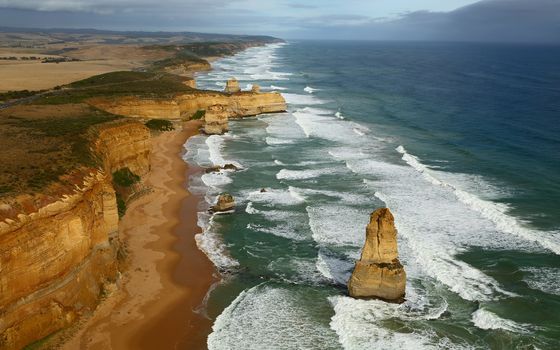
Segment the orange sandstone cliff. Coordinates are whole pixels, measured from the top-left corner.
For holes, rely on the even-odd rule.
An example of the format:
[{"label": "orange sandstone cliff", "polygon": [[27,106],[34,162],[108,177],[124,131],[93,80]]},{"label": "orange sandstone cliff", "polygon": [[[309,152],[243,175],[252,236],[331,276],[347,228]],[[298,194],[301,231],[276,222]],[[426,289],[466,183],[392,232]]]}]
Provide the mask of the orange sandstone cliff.
[{"label": "orange sandstone cliff", "polygon": [[227,130],[227,119],[253,116],[265,113],[285,112],[287,108],[286,101],[280,93],[273,92],[261,93],[258,86],[250,91],[239,91],[233,80],[229,80],[226,92],[222,92],[199,90],[194,90],[188,93],[182,93],[167,97],[154,98],[135,96],[122,97],[117,99],[105,98],[93,98],[86,101],[93,106],[114,114],[147,119],[152,118],[177,120],[182,119],[189,119],[199,111],[206,111],[208,115],[206,119],[208,125],[205,129],[207,133],[222,133]]},{"label": "orange sandstone cliff", "polygon": [[140,175],[148,173],[151,148],[149,131],[139,122],[119,122],[101,126],[93,132],[95,136],[92,146],[102,160],[103,167],[99,169],[78,169],[83,175],[73,190],[62,193],[57,197],[50,194],[47,199],[28,196],[4,201],[0,204],[0,349],[18,349],[67,326],[81,315],[94,309],[107,286],[119,279],[118,256],[120,245],[118,235],[118,215],[115,191],[111,181],[112,172],[125,166]]}]

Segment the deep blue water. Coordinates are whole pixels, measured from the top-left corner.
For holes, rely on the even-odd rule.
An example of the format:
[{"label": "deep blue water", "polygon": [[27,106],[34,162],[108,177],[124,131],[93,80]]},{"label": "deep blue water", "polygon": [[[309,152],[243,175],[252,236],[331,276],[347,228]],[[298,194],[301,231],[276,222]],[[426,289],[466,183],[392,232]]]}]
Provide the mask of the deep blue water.
[{"label": "deep blue water", "polygon": [[306,42],[287,46],[286,65],[306,75],[308,85],[322,87],[337,92],[327,97],[333,100],[353,119],[375,124],[398,136],[412,153],[428,161],[436,159],[446,160],[445,170],[482,175],[496,181],[513,193],[506,201],[512,205],[515,215],[522,217],[545,229],[559,229],[560,222],[560,47],[515,45],[442,43]]},{"label": "deep blue water", "polygon": [[[206,166],[235,162],[244,170],[206,175],[191,180],[191,190],[206,196],[208,204],[201,207],[200,222],[205,232],[197,238],[199,245],[222,272],[225,280],[210,293],[206,313],[216,321],[208,343],[211,349],[392,349],[396,348],[557,349],[560,345],[560,47],[520,45],[429,43],[314,42],[304,41],[252,49],[214,63],[214,71],[197,76],[200,88],[222,89],[226,79],[236,76],[243,86],[258,83],[265,90],[282,92],[289,104],[287,113],[230,122],[231,131],[228,135],[190,138],[186,160]],[[379,206],[387,206],[394,212],[398,233],[400,258],[408,275],[406,303],[398,305],[348,298],[345,286],[364,241],[368,214]],[[233,194],[238,203],[235,215],[211,216],[203,212],[221,191]]]}]

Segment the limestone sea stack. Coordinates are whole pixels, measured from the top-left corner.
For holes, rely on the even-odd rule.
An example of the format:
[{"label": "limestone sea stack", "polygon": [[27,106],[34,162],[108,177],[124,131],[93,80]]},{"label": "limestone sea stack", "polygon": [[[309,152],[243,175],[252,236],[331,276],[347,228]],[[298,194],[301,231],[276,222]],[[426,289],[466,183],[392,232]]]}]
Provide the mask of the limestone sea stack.
[{"label": "limestone sea stack", "polygon": [[229,93],[236,93],[241,91],[239,84],[239,82],[234,78],[232,78],[227,81],[226,86],[224,92]]},{"label": "limestone sea stack", "polygon": [[406,273],[398,258],[397,241],[396,237],[397,233],[394,223],[394,217],[388,208],[380,208],[373,212],[370,217],[370,222],[367,226],[366,231],[366,241],[361,256],[360,260],[356,262],[354,270],[348,284],[348,289],[350,296],[360,298],[377,298],[387,301],[400,303],[404,301],[406,281]]},{"label": "limestone sea stack", "polygon": [[235,201],[232,195],[231,195],[227,193],[223,193],[218,197],[217,204],[210,209],[214,212],[224,212],[233,210],[235,206]]},{"label": "limestone sea stack", "polygon": [[222,134],[228,131],[228,114],[227,107],[222,105],[214,105],[207,108],[204,118],[204,133],[209,134]]}]

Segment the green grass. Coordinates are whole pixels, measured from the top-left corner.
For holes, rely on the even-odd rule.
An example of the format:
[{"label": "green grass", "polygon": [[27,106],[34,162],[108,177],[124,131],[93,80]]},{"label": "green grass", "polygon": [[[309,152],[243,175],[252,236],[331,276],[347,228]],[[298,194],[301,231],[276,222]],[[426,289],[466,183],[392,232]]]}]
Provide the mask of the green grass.
[{"label": "green grass", "polygon": [[172,122],[168,120],[160,119],[152,119],[145,123],[145,125],[150,129],[156,131],[170,131],[174,130],[174,127]]},{"label": "green grass", "polygon": [[88,99],[98,97],[104,97],[113,98],[127,96],[133,96],[146,97],[156,99],[163,99],[172,97],[180,93],[192,92],[194,90],[183,83],[184,78],[172,74],[151,72],[112,72],[88,78],[68,85],[69,89],[59,90],[39,98],[32,103],[53,105],[73,103],[80,103]]},{"label": "green grass", "polygon": [[204,110],[197,110],[191,117],[190,119],[193,120],[197,120],[202,119],[205,115],[206,111]]},{"label": "green grass", "polygon": [[141,180],[139,176],[135,174],[127,167],[120,169],[113,173],[112,177],[113,181],[113,183],[119,186],[124,187],[129,187]]},{"label": "green grass", "polygon": [[9,91],[4,93],[0,93],[0,102],[3,102],[21,98],[30,97],[42,92],[44,92],[44,90],[36,91],[23,90],[19,90],[17,91]]},{"label": "green grass", "polygon": [[[59,181],[61,176],[65,175],[82,166],[91,167],[96,167],[100,165],[99,157],[90,150],[91,136],[89,132],[91,127],[118,119],[121,117],[86,106],[79,108],[74,108],[75,112],[68,114],[62,107],[56,110],[45,108],[44,115],[40,116],[33,114],[29,116],[24,113],[5,109],[0,120],[0,147],[8,147],[8,151],[0,153],[0,197],[13,193],[37,193],[50,184]],[[9,149],[15,149],[13,154]]]}]

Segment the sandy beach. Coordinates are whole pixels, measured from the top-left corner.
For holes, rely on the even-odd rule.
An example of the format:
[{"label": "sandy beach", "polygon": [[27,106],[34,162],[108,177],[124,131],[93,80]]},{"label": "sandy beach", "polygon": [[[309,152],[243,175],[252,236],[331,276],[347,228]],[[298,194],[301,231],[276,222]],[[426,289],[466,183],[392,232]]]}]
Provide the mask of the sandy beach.
[{"label": "sandy beach", "polygon": [[194,235],[201,231],[197,224],[197,206],[199,198],[186,191],[189,174],[200,170],[187,165],[181,158],[184,144],[189,137],[198,133],[200,121],[185,122],[183,130],[164,133],[153,138],[152,170],[146,183],[153,188],[153,192],[131,203],[120,225],[120,238],[127,243],[129,258],[121,283],[98,308],[92,317],[85,321],[78,332],[64,344],[63,349],[200,349],[206,347],[206,338],[211,329],[212,321],[194,311],[201,305],[207,292],[216,279],[213,265],[195,244]]}]

